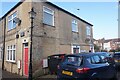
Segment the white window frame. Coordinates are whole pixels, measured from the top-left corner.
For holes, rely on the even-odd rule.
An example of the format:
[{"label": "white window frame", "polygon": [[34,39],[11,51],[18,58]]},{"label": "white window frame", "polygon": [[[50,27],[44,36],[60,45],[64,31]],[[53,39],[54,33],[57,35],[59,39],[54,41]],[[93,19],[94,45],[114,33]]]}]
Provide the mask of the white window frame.
[{"label": "white window frame", "polygon": [[[55,20],[54,15],[54,10],[51,9],[45,6],[43,6],[43,23],[51,26],[54,26],[54,20],[55,22],[54,18]],[[52,25],[44,22],[44,12],[48,14],[52,15],[52,19],[53,19]],[[52,13],[49,12],[45,10],[45,8],[51,11]]]},{"label": "white window frame", "polygon": [[[13,29],[16,28],[17,25],[14,26],[14,22],[16,24],[13,20],[17,17],[17,11],[16,11],[8,17],[8,31]],[[10,27],[9,22],[12,21],[12,25]],[[16,14],[16,16],[12,16],[15,14]],[[10,19],[10,17],[11,17],[11,18]]]},{"label": "white window frame", "polygon": [[87,25],[86,28],[86,32],[87,36],[91,36],[91,30],[90,26]]},{"label": "white window frame", "polygon": [[72,31],[74,32],[78,32],[78,25],[77,20],[73,19],[72,18],[72,26],[74,24],[75,26],[76,24],[75,29],[74,31],[73,26],[72,27]]},{"label": "white window frame", "polygon": [[[7,55],[6,55],[6,61],[8,61],[8,62],[16,62],[16,45],[10,45],[10,46],[7,46]],[[13,60],[13,54],[15,55],[15,60]],[[15,51],[15,53],[13,53]],[[9,59],[8,59],[9,56]],[[11,46],[13,46],[11,47]],[[8,52],[10,52],[8,53]],[[9,47],[9,48],[8,47]],[[12,55],[12,56],[11,56]]]},{"label": "white window frame", "polygon": [[71,53],[74,54],[73,48],[74,49],[75,48],[79,48],[79,54],[80,52],[80,46],[76,45],[72,46],[71,47]]}]

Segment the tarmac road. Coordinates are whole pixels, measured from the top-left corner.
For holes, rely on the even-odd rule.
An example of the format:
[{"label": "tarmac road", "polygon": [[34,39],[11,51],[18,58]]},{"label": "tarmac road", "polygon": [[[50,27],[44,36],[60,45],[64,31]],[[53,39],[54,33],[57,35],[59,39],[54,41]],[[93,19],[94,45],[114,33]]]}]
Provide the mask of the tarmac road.
[{"label": "tarmac road", "polygon": [[[3,71],[3,76],[4,78],[8,78],[12,77],[16,78],[20,79],[18,78],[22,78],[22,77],[14,74],[10,74],[9,72]],[[39,77],[41,80],[45,79],[43,80],[48,80],[44,78],[49,78],[51,80],[56,80],[56,75],[46,75]],[[120,80],[120,69],[117,73],[117,79]],[[0,80],[1,80],[2,76],[2,69],[0,67]]]},{"label": "tarmac road", "polygon": [[[41,79],[46,78],[51,78],[49,79],[53,78],[51,79],[56,80],[56,76],[54,75],[45,75],[38,78],[43,78]],[[120,69],[117,73],[117,79],[120,80]]]}]

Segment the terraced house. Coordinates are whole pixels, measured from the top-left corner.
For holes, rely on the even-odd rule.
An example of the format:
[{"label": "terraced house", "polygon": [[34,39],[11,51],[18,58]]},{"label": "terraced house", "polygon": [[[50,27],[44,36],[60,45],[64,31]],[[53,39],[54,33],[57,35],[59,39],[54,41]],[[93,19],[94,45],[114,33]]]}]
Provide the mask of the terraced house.
[{"label": "terraced house", "polygon": [[34,25],[33,29],[32,42],[32,57],[33,75],[40,75],[44,74],[44,67],[47,67],[47,56],[54,54],[64,54],[62,53],[71,54],[78,53],[80,52],[92,50],[93,52],[93,32],[92,28],[93,25],[84,20],[69,12],[65,10],[50,2],[34,2],[31,0],[29,3],[25,0],[24,1],[17,4],[1,18],[0,23],[0,63],[3,63],[3,68],[8,71],[12,73],[16,73],[24,76],[28,76],[29,67],[30,51],[30,45],[31,39],[30,41],[31,33],[31,20],[29,14],[32,8],[33,8],[36,13],[36,15],[33,21],[33,25]]}]

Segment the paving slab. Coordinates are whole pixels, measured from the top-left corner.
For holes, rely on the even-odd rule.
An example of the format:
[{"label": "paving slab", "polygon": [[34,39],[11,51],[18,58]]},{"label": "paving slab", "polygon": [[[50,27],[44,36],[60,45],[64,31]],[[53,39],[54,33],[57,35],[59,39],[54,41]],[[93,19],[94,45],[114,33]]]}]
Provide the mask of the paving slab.
[{"label": "paving slab", "polygon": [[21,76],[17,74],[8,72],[9,71],[3,71],[2,69],[2,80],[27,80],[27,78],[23,76]]}]

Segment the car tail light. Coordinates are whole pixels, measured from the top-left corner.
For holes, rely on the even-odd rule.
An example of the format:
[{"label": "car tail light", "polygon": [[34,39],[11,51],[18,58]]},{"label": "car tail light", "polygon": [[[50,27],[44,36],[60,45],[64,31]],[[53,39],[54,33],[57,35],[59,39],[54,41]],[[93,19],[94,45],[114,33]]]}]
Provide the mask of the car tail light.
[{"label": "car tail light", "polygon": [[76,72],[79,73],[85,73],[89,70],[91,69],[89,68],[80,68],[76,69]]}]

